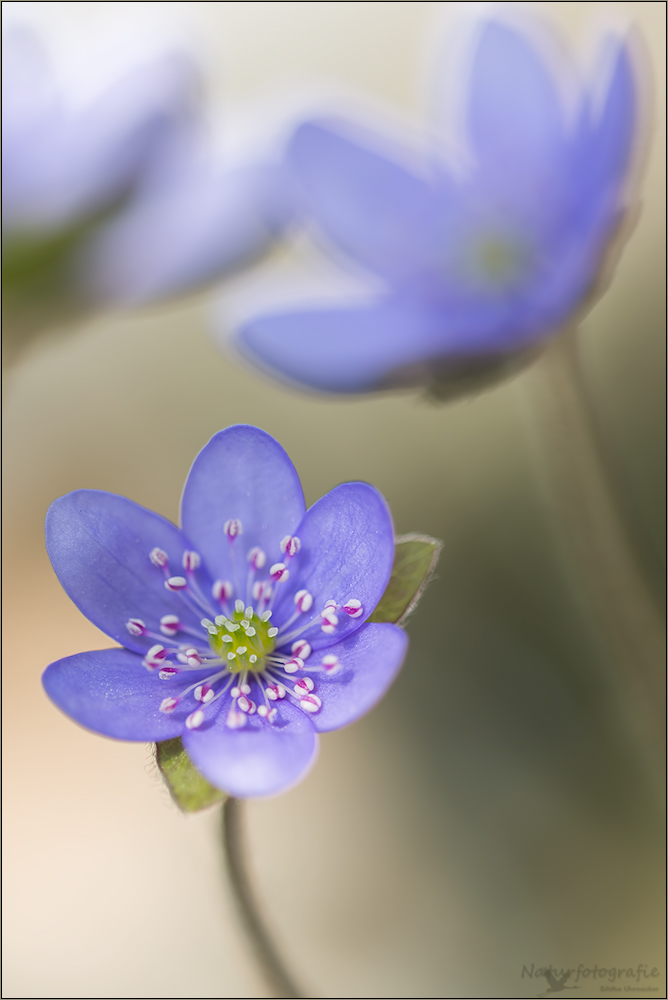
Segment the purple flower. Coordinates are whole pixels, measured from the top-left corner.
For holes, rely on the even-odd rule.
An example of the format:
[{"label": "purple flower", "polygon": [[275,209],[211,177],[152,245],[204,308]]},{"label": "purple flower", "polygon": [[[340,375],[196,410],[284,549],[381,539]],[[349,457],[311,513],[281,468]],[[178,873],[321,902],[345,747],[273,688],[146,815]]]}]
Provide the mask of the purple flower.
[{"label": "purple flower", "polygon": [[166,55],[125,74],[95,100],[77,109],[69,105],[60,91],[48,61],[36,37],[28,30],[12,29],[3,34],[3,93],[2,97],[3,179],[3,235],[45,236],[61,230],[104,209],[126,194],[150,159],[160,155],[162,143],[187,122],[193,110],[195,75],[190,62],[178,55]]},{"label": "purple flower", "polygon": [[[585,89],[569,63],[556,75],[536,37],[491,19],[481,25],[468,75],[455,92],[463,94],[463,141],[456,169],[437,152],[427,157],[422,172],[410,165],[412,157],[360,126],[343,122],[307,122],[296,131],[288,155],[314,225],[333,246],[383,282],[386,290],[360,305],[296,311],[254,318],[240,331],[240,347],[252,360],[284,379],[329,392],[361,392],[398,385],[439,383],[455,392],[459,378],[495,370],[529,356],[590,300],[610,244],[627,208],[628,176],[637,129],[637,90],[628,40],[608,37],[601,46],[599,70]],[[561,98],[565,88],[577,99],[568,113]]]},{"label": "purple flower", "polygon": [[124,647],[73,655],[49,665],[43,679],[47,693],[64,712],[89,729],[117,739],[158,742],[181,736],[190,759],[211,784],[239,798],[282,792],[305,775],[315,758],[319,733],[339,728],[359,718],[382,697],[404,660],[407,635],[395,625],[365,623],[385,590],[393,565],[394,541],[392,520],[384,498],[371,486],[358,482],[341,484],[306,511],[299,479],[286,453],[271,436],[252,426],[236,425],[216,434],[195,460],[184,489],[181,513],[182,529],[120,496],[86,489],[66,495],[51,506],[46,520],[47,550],[61,583],[83,614]]},{"label": "purple flower", "polygon": [[17,353],[33,333],[101,307],[138,305],[185,293],[247,263],[278,238],[294,210],[284,168],[268,152],[260,157],[249,154],[235,166],[221,163],[210,148],[199,105],[199,78],[193,63],[182,54],[166,54],[123,76],[96,100],[75,109],[65,102],[38,41],[28,31],[10,31],[3,38],[3,278],[6,314]]}]

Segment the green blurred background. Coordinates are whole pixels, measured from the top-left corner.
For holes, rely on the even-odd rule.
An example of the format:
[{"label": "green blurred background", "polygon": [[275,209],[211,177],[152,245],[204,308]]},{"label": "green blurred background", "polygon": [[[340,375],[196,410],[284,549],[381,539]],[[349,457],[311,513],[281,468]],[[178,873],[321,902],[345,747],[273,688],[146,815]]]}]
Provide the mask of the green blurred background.
[{"label": "green blurred background", "polygon": [[[662,975],[643,996],[664,996],[661,830],[645,772],[606,683],[606,663],[570,584],[536,461],[534,370],[475,399],[436,407],[414,393],[346,401],[298,395],[266,381],[219,353],[210,334],[213,297],[206,295],[138,314],[108,316],[33,348],[5,384],[5,997],[265,997],[234,919],[219,867],[216,812],[185,819],[171,805],[144,746],[115,743],[79,730],[45,699],[38,679],[45,664],[63,655],[111,644],[71,604],[51,571],[43,546],[43,516],[53,498],[79,487],[110,489],[176,520],[181,489],[192,458],[214,432],[234,422],[256,423],[278,438],[297,465],[309,504],[344,479],[368,479],[388,497],[399,532],[421,531],[445,540],[438,576],[410,623],[411,650],[402,675],[383,704],[353,728],[324,737],[319,763],[305,782],[281,798],[251,803],[247,819],[257,885],[278,939],[308,995],[336,997],[532,997],[548,988],[545,979],[522,976],[523,966],[658,966]],[[84,3],[12,4],[50,32],[65,52],[104,48],[105,40],[180,24],[205,49],[214,119],[281,92],[345,88],[383,104],[415,124],[424,120],[426,63],[448,3]],[[660,589],[663,557],[664,267],[664,148],[665,3],[536,3],[574,40],[602,13],[633,20],[641,27],[656,82],[655,123],[644,187],[644,211],[609,291],[582,326],[587,377],[627,521],[648,576]],[[236,299],[323,269],[314,251],[302,241],[216,293],[218,313],[233,315]],[[577,996],[601,996],[602,983],[585,982]]]}]

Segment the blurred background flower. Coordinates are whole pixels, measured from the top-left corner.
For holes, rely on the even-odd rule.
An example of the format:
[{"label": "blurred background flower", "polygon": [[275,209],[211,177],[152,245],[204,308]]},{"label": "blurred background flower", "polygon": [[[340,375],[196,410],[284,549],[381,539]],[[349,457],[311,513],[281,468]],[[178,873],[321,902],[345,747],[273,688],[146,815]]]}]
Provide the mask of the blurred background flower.
[{"label": "blurred background flower", "polygon": [[[610,35],[600,44],[595,71],[584,84],[547,26],[522,18],[517,26],[489,16],[476,23],[470,66],[460,65],[456,79],[451,72],[453,53],[439,55],[439,93],[447,75],[457,101],[462,137],[437,135],[437,149],[425,150],[424,162],[411,168],[418,155],[347,119],[302,123],[289,146],[288,158],[316,234],[322,233],[336,249],[384,282],[384,295],[350,307],[288,312],[251,319],[239,333],[239,346],[251,359],[289,381],[324,391],[357,392],[406,385],[428,385],[440,396],[456,395],[517,368],[590,301],[612,237],[619,229],[629,203],[629,174],[638,136],[638,95],[629,40]],[[440,154],[446,147],[451,151],[450,163]],[[564,91],[572,100],[567,110]]]},{"label": "blurred background flower", "polygon": [[37,32],[26,25],[9,27],[3,35],[3,189],[2,202],[4,316],[3,359],[10,364],[39,332],[106,307],[143,304],[154,299],[186,293],[240,265],[266,248],[276,237],[290,217],[290,202],[279,165],[273,162],[269,144],[259,160],[230,166],[215,151],[201,105],[199,71],[193,58],[173,47],[125,71],[119,57],[116,78],[95,98],[74,103],[64,91]]},{"label": "blurred background flower", "polygon": [[[421,530],[445,540],[437,577],[408,626],[411,654],[384,703],[353,727],[323,737],[317,770],[291,793],[249,806],[250,853],[260,896],[288,961],[315,996],[536,996],[548,985],[522,974],[523,966],[661,965],[663,837],[646,779],[607,686],[607,660],[585,617],[550,519],[528,395],[536,388],[537,365],[474,400],[434,409],[409,396],[379,394],[347,400],[287,392],[220,354],[209,338],[209,298],[205,294],[136,311],[102,314],[81,325],[81,334],[32,352],[15,369],[4,418],[5,623],[4,652],[5,993],[16,996],[263,997],[220,878],[216,815],[183,818],[172,805],[142,746],[107,741],[74,727],[43,695],[39,678],[48,661],[107,643],[63,593],[44,552],[44,514],[55,497],[83,487],[121,493],[173,520],[193,453],[221,427],[241,420],[264,427],[284,445],[299,471],[309,505],[343,480],[373,481],[390,503],[398,532]],[[433,3],[78,3],[31,6],[30,19],[59,53],[104,52],[112,62],[144,26],[158,38],[174,11],[201,42],[214,107],[231,119],[285,89],[311,101],[316,85],[348,93],[354,109],[371,99],[420,130],[425,120],[419,68],[434,64],[424,45],[442,32],[450,5]],[[638,553],[658,595],[664,583],[664,103],[658,87],[654,132],[643,189],[645,207],[608,292],[583,320],[583,361],[591,402]],[[240,312],[256,315],[308,285],[313,297],[340,303],[358,281],[298,238],[254,272],[234,277],[217,297],[228,335]],[[647,43],[647,58],[657,79],[665,73],[665,6],[657,3],[617,3],[613,15],[635,19]],[[574,46],[601,3],[537,4]],[[168,927],[178,921],[178,949]],[[307,854],[318,864],[294,865]]]}]

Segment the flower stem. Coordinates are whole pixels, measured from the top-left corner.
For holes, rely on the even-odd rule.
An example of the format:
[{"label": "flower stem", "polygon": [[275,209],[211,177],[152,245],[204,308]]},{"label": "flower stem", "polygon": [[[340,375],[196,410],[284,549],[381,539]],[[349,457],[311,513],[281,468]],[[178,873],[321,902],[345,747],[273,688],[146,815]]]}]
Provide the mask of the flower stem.
[{"label": "flower stem", "polygon": [[295,984],[280,957],[258,912],[246,869],[242,815],[243,801],[229,796],[223,804],[222,815],[222,840],[227,871],[241,920],[272,995],[278,998],[301,998],[306,997]]},{"label": "flower stem", "polygon": [[575,328],[556,337],[548,346],[533,375],[536,392],[534,412],[557,520],[561,529],[563,548],[574,573],[576,591],[587,611],[610,671],[619,702],[643,746],[655,778],[662,759],[665,646],[664,623],[629,539],[608,470],[604,446],[600,440],[579,355]]}]

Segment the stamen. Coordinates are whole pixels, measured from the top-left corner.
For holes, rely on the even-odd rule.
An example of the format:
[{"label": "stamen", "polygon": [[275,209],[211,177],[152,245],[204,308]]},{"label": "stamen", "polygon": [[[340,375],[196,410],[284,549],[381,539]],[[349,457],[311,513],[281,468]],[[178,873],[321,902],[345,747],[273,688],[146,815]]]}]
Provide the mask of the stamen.
[{"label": "stamen", "polygon": [[212,595],[216,601],[222,603],[230,599],[233,593],[233,586],[231,582],[226,580],[218,580],[213,584],[212,591]]},{"label": "stamen", "polygon": [[312,595],[306,590],[299,590],[295,595],[294,602],[300,613],[305,613],[312,607],[313,601]]},{"label": "stamen", "polygon": [[335,612],[338,606],[332,601],[328,601],[320,616],[322,620],[321,630],[326,633],[329,634],[333,633],[339,621],[338,617]]},{"label": "stamen", "polygon": [[303,659],[295,656],[289,661],[284,664],[283,668],[287,673],[291,674],[296,672],[304,668],[304,663]]},{"label": "stamen", "polygon": [[230,709],[226,722],[227,726],[232,729],[243,728],[247,723],[246,715],[234,709]]},{"label": "stamen", "polygon": [[290,558],[297,554],[302,546],[299,538],[295,536],[290,536],[288,535],[283,538],[280,544],[280,551],[285,554]]},{"label": "stamen", "polygon": [[303,640],[298,640],[291,645],[291,653],[305,661],[311,655],[311,647],[307,641],[302,639]]},{"label": "stamen", "polygon": [[253,584],[251,592],[253,599],[257,602],[266,602],[271,597],[272,589],[270,583],[267,581],[258,581]]},{"label": "stamen", "polygon": [[242,534],[242,523],[237,519],[229,519],[224,524],[223,529],[229,540],[232,541],[238,536]]},{"label": "stamen", "polygon": [[180,699],[176,697],[168,697],[163,699],[159,707],[159,711],[163,713],[168,714],[175,710],[179,703]]},{"label": "stamen", "polygon": [[160,630],[165,636],[172,637],[177,634],[177,632],[181,630],[181,623],[178,616],[172,614],[161,617],[160,622]]},{"label": "stamen", "polygon": [[305,711],[312,713],[318,712],[322,705],[321,700],[316,695],[308,694],[301,698],[298,705]]},{"label": "stamen", "polygon": [[189,572],[196,570],[201,565],[201,557],[197,552],[185,550],[183,554],[182,561],[183,569]]},{"label": "stamen", "polygon": [[343,609],[351,618],[357,618],[361,616],[363,612],[363,608],[361,602],[356,599],[350,599],[343,605]]},{"label": "stamen", "polygon": [[126,623],[126,627],[129,633],[134,636],[139,636],[145,634],[147,630],[144,622],[137,618],[131,618]]},{"label": "stamen", "polygon": [[247,557],[250,564],[253,569],[260,569],[266,564],[266,553],[261,548],[256,546],[249,551]]},{"label": "stamen", "polygon": [[341,666],[340,662],[335,654],[328,654],[322,657],[321,665],[325,671],[331,674],[337,672]]},{"label": "stamen", "polygon": [[301,695],[308,694],[313,691],[315,686],[313,680],[309,677],[304,677],[297,681],[293,689],[296,694]]},{"label": "stamen", "polygon": [[155,669],[162,665],[167,656],[167,650],[161,645],[155,645],[150,648],[143,661],[143,665],[150,669]]},{"label": "stamen", "polygon": [[206,704],[212,700],[214,696],[214,688],[208,684],[204,683],[204,684],[197,686],[194,691],[194,696],[197,701],[200,701]]},{"label": "stamen", "polygon": [[165,666],[160,669],[158,674],[159,678],[163,680],[167,680],[171,679],[180,672],[176,667],[170,666]]},{"label": "stamen", "polygon": [[269,573],[270,577],[274,582],[286,582],[289,576],[289,571],[284,563],[276,563],[270,567]]},{"label": "stamen", "polygon": [[254,714],[256,710],[256,706],[255,703],[244,695],[241,695],[237,701],[237,705],[239,709],[243,712],[247,714]]},{"label": "stamen", "polygon": [[268,698],[273,701],[285,698],[286,696],[286,687],[279,683],[266,687],[266,693]]},{"label": "stamen", "polygon": [[185,723],[186,727],[190,729],[195,729],[202,725],[205,718],[204,713],[201,709],[198,709],[186,718]]},{"label": "stamen", "polygon": [[262,717],[267,719],[268,722],[272,723],[276,717],[277,713],[277,709],[273,708],[274,709],[270,708],[266,705],[260,705],[257,710],[258,715]]},{"label": "stamen", "polygon": [[181,576],[172,576],[165,580],[164,584],[166,588],[171,591],[181,591],[187,587],[187,580]]},{"label": "stamen", "polygon": [[156,566],[163,568],[168,565],[168,556],[166,552],[158,547],[154,547],[149,554],[150,561]]}]

